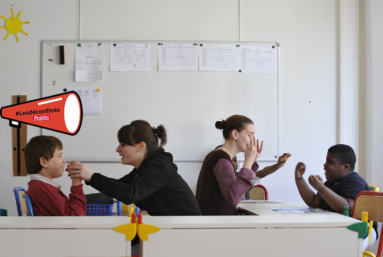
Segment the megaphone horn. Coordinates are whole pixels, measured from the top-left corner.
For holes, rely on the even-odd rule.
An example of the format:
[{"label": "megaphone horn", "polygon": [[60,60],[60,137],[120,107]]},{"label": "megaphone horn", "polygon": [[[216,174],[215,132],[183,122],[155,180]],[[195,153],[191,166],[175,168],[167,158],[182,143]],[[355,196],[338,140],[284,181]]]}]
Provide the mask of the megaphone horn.
[{"label": "megaphone horn", "polygon": [[20,127],[20,122],[31,125],[67,134],[71,135],[75,135],[79,132],[82,122],[82,118],[83,114],[81,100],[77,93],[73,91],[72,91],[30,101],[19,104],[2,107],[0,111],[1,117],[10,121],[10,126],[15,127]]}]

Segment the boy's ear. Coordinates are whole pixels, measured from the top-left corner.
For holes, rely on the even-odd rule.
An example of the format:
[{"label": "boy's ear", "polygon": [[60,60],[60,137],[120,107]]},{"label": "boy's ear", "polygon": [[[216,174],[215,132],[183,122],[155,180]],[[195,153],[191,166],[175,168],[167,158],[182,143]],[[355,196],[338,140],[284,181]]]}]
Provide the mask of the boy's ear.
[{"label": "boy's ear", "polygon": [[350,165],[348,164],[343,164],[342,167],[342,172],[346,172],[350,170]]},{"label": "boy's ear", "polygon": [[45,168],[47,167],[47,161],[45,157],[40,157],[39,162],[40,160],[40,165]]}]

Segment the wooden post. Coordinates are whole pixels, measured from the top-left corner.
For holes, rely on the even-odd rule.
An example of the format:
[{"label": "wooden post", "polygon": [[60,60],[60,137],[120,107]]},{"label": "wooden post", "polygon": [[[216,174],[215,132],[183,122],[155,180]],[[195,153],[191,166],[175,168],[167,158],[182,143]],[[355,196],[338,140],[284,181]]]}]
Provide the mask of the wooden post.
[{"label": "wooden post", "polygon": [[[12,141],[13,163],[13,175],[16,176],[27,176],[27,174],[25,164],[24,150],[27,142],[27,125],[23,123],[21,123],[21,128],[12,128]],[[26,95],[13,95],[12,98],[12,104],[17,104],[25,102],[27,99]]]}]

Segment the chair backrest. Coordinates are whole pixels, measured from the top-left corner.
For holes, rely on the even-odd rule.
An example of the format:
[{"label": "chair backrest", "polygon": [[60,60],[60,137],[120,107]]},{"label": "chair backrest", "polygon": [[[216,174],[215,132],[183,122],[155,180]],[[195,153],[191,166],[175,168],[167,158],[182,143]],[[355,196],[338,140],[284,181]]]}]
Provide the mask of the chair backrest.
[{"label": "chair backrest", "polygon": [[[354,202],[353,213],[352,218],[362,219],[362,212],[368,212],[368,219],[371,221],[383,222],[383,193],[379,192],[369,191],[361,191],[356,197]],[[383,228],[380,237],[379,246],[377,256],[381,256],[383,248],[383,234],[382,236]]]},{"label": "chair backrest", "polygon": [[355,199],[353,211],[353,217],[358,219],[362,219],[362,212],[368,212],[368,219],[373,221],[382,222],[383,220],[383,193],[379,192],[367,191],[363,191],[359,193]]},{"label": "chair backrest", "polygon": [[[34,216],[31,202],[28,196],[27,197],[27,198],[24,197],[25,193],[25,189],[21,187],[15,187],[13,191],[15,196],[18,213],[18,216],[22,216],[25,214],[27,214],[29,216]],[[32,211],[28,211],[28,205],[29,203],[30,209]],[[27,203],[28,200],[28,204]]]},{"label": "chair backrest", "polygon": [[256,185],[250,190],[249,195],[250,199],[253,200],[268,200],[268,192],[266,188],[264,186],[260,185]]},{"label": "chair backrest", "polygon": [[31,201],[29,196],[26,194],[24,194],[23,197],[25,200],[28,213],[27,212],[28,216],[34,216],[34,214]]}]

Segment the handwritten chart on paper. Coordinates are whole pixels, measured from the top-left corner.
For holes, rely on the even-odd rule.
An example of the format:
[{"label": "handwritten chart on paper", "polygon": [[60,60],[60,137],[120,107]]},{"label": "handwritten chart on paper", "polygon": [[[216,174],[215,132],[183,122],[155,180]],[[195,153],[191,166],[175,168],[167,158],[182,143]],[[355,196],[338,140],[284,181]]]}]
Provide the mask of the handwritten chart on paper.
[{"label": "handwritten chart on paper", "polygon": [[100,89],[98,88],[90,88],[86,87],[82,88],[75,88],[71,87],[71,88],[67,87],[65,91],[75,91],[79,96],[80,97],[83,110],[83,115],[94,116],[101,116],[103,108],[102,103],[102,93]]},{"label": "handwritten chart on paper", "polygon": [[191,70],[198,71],[198,45],[192,44],[170,44],[164,43],[159,46],[159,70]]},{"label": "handwritten chart on paper", "polygon": [[241,69],[240,67],[241,72],[248,73],[256,73],[277,74],[277,48],[274,46],[265,46],[245,45],[241,45],[240,59]]},{"label": "handwritten chart on paper", "polygon": [[99,43],[83,43],[77,45],[76,50],[76,54],[75,67],[76,71],[75,80],[77,82],[86,82],[103,81],[103,45]]},{"label": "handwritten chart on paper", "polygon": [[150,71],[150,44],[142,43],[111,43],[110,66],[110,71]]},{"label": "handwritten chart on paper", "polygon": [[239,49],[240,49],[239,45],[225,44],[204,44],[200,45],[199,58],[199,70],[212,71],[237,71],[238,73],[239,67]]}]

